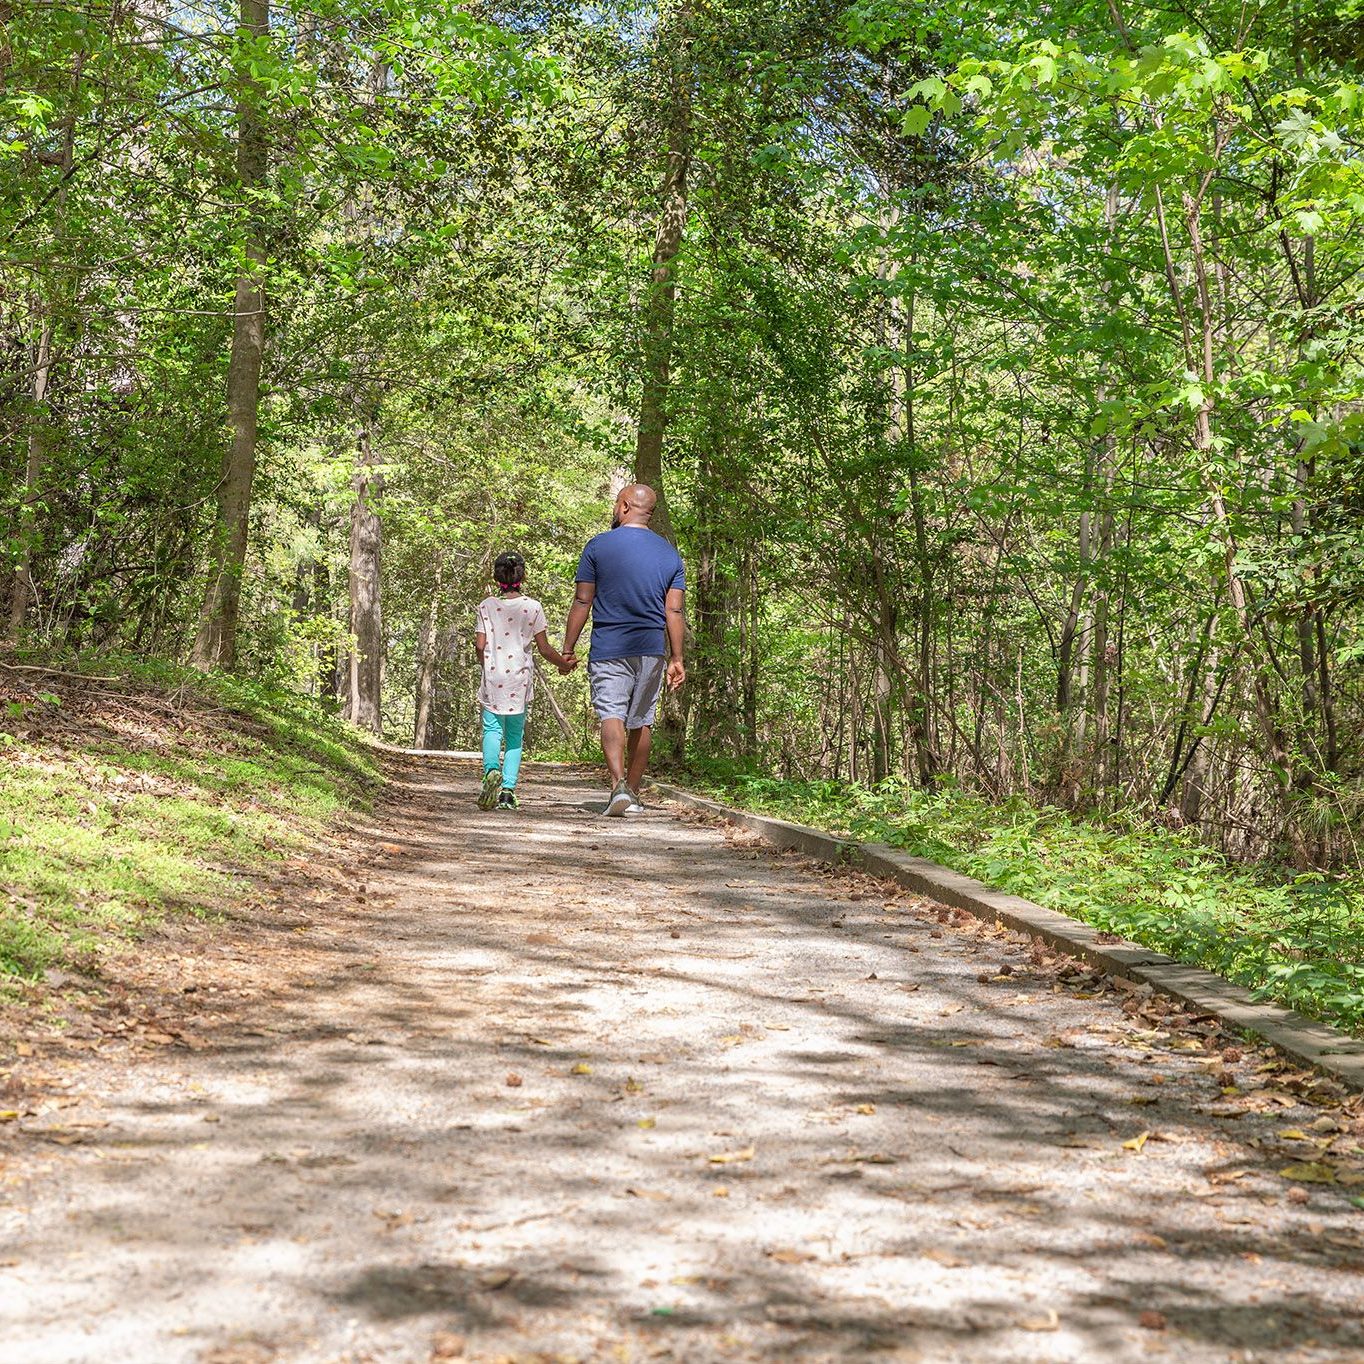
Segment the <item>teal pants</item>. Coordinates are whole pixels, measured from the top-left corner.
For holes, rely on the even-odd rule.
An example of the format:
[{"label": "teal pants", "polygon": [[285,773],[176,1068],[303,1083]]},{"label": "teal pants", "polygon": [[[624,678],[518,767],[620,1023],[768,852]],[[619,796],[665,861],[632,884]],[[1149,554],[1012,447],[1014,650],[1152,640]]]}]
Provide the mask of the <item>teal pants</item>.
[{"label": "teal pants", "polygon": [[[521,763],[523,740],[526,716],[524,712],[510,715],[498,715],[485,708],[482,712],[483,722],[483,765],[485,774],[500,766],[502,771],[502,786],[508,789],[515,789]],[[501,755],[505,744],[505,758]]]}]

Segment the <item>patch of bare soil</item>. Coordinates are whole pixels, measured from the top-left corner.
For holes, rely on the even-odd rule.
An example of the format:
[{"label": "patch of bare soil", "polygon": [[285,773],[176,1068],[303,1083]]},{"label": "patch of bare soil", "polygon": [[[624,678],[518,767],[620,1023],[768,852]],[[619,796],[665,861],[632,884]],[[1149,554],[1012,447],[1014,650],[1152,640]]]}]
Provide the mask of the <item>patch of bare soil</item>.
[{"label": "patch of bare soil", "polygon": [[100,983],[59,977],[0,1020],[12,1041],[0,1044],[0,1309],[7,1361],[195,1361],[769,1361],[1349,1360],[1364,1357],[1358,1307],[1364,1216],[1354,1205],[1364,1154],[1360,1100],[1138,990],[1113,986],[1031,943],[863,877],[769,851],[746,836],[662,809],[620,822],[601,818],[602,792],[576,774],[532,772],[520,814],[478,813],[470,768],[405,761],[384,813],[331,850],[287,866],[276,885],[248,885],[235,923],[182,929],[117,960]]}]

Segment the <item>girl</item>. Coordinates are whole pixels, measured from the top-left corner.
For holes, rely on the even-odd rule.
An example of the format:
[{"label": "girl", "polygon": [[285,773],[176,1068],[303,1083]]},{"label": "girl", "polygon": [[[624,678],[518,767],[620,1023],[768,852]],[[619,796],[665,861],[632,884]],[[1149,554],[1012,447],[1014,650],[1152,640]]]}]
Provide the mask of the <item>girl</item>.
[{"label": "girl", "polygon": [[521,761],[525,719],[533,685],[532,640],[539,653],[566,674],[576,665],[548,643],[546,617],[540,602],[521,594],[525,565],[521,555],[509,551],[498,556],[492,571],[499,595],[486,598],[479,604],[476,642],[483,669],[478,699],[482,708],[484,777],[477,803],[480,809],[517,809],[516,785]]}]

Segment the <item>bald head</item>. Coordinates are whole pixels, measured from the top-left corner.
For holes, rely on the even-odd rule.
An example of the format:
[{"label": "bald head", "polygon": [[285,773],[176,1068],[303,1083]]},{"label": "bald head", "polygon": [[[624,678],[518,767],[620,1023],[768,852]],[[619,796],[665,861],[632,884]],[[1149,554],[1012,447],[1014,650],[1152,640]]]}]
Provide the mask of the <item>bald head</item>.
[{"label": "bald head", "polygon": [[657,494],[650,486],[640,483],[634,483],[622,489],[616,500],[613,518],[614,524],[631,525],[648,525],[657,503]]}]

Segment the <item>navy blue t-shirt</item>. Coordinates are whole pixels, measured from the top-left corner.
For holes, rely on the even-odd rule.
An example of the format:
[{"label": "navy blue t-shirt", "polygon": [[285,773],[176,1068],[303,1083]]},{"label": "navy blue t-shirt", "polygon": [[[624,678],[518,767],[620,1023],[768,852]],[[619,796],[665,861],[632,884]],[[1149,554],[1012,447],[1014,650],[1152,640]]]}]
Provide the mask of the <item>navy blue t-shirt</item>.
[{"label": "navy blue t-shirt", "polygon": [[665,655],[666,595],[669,589],[685,587],[684,567],[678,552],[666,539],[646,527],[626,525],[596,536],[584,546],[575,581],[595,584],[589,660],[597,662],[634,656]]}]

